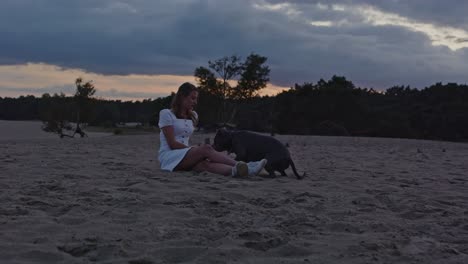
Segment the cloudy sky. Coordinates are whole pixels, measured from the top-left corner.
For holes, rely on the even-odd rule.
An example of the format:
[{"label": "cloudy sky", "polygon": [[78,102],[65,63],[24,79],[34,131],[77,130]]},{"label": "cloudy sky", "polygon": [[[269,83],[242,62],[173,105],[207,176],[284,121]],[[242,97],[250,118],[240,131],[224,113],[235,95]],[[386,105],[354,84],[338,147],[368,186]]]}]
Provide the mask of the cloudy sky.
[{"label": "cloudy sky", "polygon": [[235,54],[244,58],[253,52],[268,57],[271,83],[264,93],[273,94],[296,83],[317,82],[320,78],[327,79],[334,75],[345,76],[358,86],[383,90],[395,85],[410,85],[419,89],[437,82],[468,83],[468,1],[452,0],[335,0],[327,1],[302,0],[290,1],[268,0],[125,0],[1,0],[0,5],[0,97],[11,97],[29,94],[39,96],[44,93],[63,92],[70,95],[74,90],[74,79],[80,76],[87,80],[93,80],[99,97],[117,99],[134,99],[154,98],[167,95],[185,81],[194,81],[193,72],[197,66],[207,66],[208,61]]}]

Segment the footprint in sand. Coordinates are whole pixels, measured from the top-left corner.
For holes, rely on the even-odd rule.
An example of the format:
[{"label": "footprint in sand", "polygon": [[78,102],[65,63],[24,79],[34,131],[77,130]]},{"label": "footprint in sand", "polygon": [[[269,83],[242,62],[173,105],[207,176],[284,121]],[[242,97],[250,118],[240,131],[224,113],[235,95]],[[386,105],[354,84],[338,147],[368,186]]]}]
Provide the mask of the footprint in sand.
[{"label": "footprint in sand", "polygon": [[319,199],[322,201],[326,200],[325,199],[324,197],[318,194],[311,193],[307,192],[303,192],[303,193],[298,194],[293,197],[292,200],[297,203],[303,203],[308,202],[311,200],[315,200]]},{"label": "footprint in sand", "polygon": [[200,256],[207,251],[207,247],[168,247],[166,248],[161,248],[156,251],[155,254],[156,259],[162,260],[162,263],[192,263]]},{"label": "footprint in sand", "polygon": [[107,169],[111,170],[115,170],[119,171],[124,170],[128,170],[132,169],[132,166],[133,165],[122,162],[115,162],[112,161],[108,162],[102,162],[101,164],[105,166],[106,166]]},{"label": "footprint in sand", "polygon": [[358,207],[358,210],[362,212],[374,212],[376,209],[376,204],[373,198],[369,197],[357,197],[350,202],[357,207]]},{"label": "footprint in sand", "polygon": [[79,225],[84,223],[88,221],[87,220],[86,218],[76,217],[60,217],[57,219],[57,223],[68,225]]},{"label": "footprint in sand", "polygon": [[360,234],[364,232],[359,227],[352,225],[348,223],[342,222],[336,222],[328,225],[329,230],[333,232],[344,233],[349,233]]},{"label": "footprint in sand", "polygon": [[97,250],[97,244],[95,243],[72,243],[70,244],[66,244],[62,246],[58,246],[57,249],[70,255],[74,257],[81,257],[89,253],[89,252]]},{"label": "footprint in sand", "polygon": [[249,248],[262,251],[267,251],[271,249],[276,248],[286,243],[285,242],[285,241],[280,238],[274,238],[266,241],[252,242],[245,242],[244,245]]},{"label": "footprint in sand", "polygon": [[268,201],[262,198],[256,198],[248,201],[248,203],[253,204],[251,205],[259,206],[261,207],[270,209],[279,207],[280,205],[279,206],[276,202],[270,201]]},{"label": "footprint in sand", "polygon": [[32,262],[51,263],[57,263],[63,261],[63,256],[57,253],[53,252],[49,252],[36,250],[32,250],[21,255],[21,257],[32,261]]},{"label": "footprint in sand", "polygon": [[254,231],[249,231],[241,233],[237,236],[243,240],[249,240],[243,243],[245,247],[261,251],[267,251],[271,249],[276,248],[283,245],[287,243],[288,242],[284,239],[279,237],[274,237]]},{"label": "footprint in sand", "polygon": [[13,208],[0,208],[0,215],[7,216],[15,216],[28,215],[29,213],[29,211],[18,206],[17,206]]}]

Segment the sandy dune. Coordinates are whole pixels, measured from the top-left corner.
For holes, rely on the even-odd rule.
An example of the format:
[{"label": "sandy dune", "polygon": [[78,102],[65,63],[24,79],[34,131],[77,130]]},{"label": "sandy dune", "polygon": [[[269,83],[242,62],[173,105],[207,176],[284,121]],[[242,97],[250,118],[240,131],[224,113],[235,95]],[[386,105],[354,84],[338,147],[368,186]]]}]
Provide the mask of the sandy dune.
[{"label": "sandy dune", "polygon": [[[41,128],[43,124],[41,121],[10,121],[0,120],[0,140],[8,140],[29,139],[33,139],[58,138],[58,134],[50,133],[43,131]],[[94,137],[108,136],[110,133],[92,132],[87,132],[88,135]],[[73,134],[72,131],[65,133],[68,134]],[[80,135],[76,135],[77,138]]]},{"label": "sandy dune", "polygon": [[[308,173],[304,181],[296,180],[289,168],[289,177],[240,179],[204,173],[169,173],[160,171],[157,159],[158,135],[115,136],[63,139],[57,137],[23,138],[6,137],[3,129],[0,139],[0,257],[2,263],[248,263],[468,263],[468,144],[396,139],[298,136],[276,136],[288,145],[299,171]],[[198,134],[191,143],[200,143],[213,134]]]}]

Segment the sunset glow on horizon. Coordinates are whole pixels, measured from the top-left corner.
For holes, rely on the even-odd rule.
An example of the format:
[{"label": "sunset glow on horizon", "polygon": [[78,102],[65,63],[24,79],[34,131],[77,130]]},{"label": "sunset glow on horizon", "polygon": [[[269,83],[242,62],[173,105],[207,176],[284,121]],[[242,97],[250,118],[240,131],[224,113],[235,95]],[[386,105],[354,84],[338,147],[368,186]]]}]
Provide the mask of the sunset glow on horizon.
[{"label": "sunset glow on horizon", "polygon": [[[154,99],[167,96],[172,92],[176,92],[178,87],[185,82],[190,82],[196,85],[196,80],[194,76],[169,75],[145,75],[141,74],[119,75],[106,75],[89,72],[79,69],[64,69],[54,65],[29,63],[24,65],[5,66],[0,66],[0,77],[1,81],[0,88],[3,92],[2,97],[16,97],[30,95],[38,97],[45,93],[54,94],[64,93],[66,95],[71,95],[76,91],[75,83],[76,78],[80,77],[85,81],[92,81],[96,88],[96,92],[95,97],[99,98],[116,100],[135,101],[146,99]],[[275,95],[281,91],[289,89],[288,87],[275,86],[270,83],[266,87],[260,91],[260,95]]]}]

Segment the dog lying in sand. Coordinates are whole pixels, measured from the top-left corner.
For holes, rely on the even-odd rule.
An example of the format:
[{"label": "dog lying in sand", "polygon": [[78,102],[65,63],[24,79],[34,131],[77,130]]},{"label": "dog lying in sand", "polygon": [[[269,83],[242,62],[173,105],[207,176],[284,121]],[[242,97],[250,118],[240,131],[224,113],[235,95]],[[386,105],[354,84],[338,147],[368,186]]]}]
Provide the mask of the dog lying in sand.
[{"label": "dog lying in sand", "polygon": [[288,149],[279,141],[275,138],[247,131],[230,131],[222,128],[217,130],[214,140],[213,148],[218,151],[226,151],[237,154],[235,160],[249,162],[259,160],[264,158],[268,161],[265,167],[266,171],[273,177],[275,176],[275,171],[280,172],[282,176],[287,176],[285,170],[291,165],[293,172],[298,179],[302,179],[305,175],[305,172],[302,176],[297,173],[294,162],[292,160]]}]

